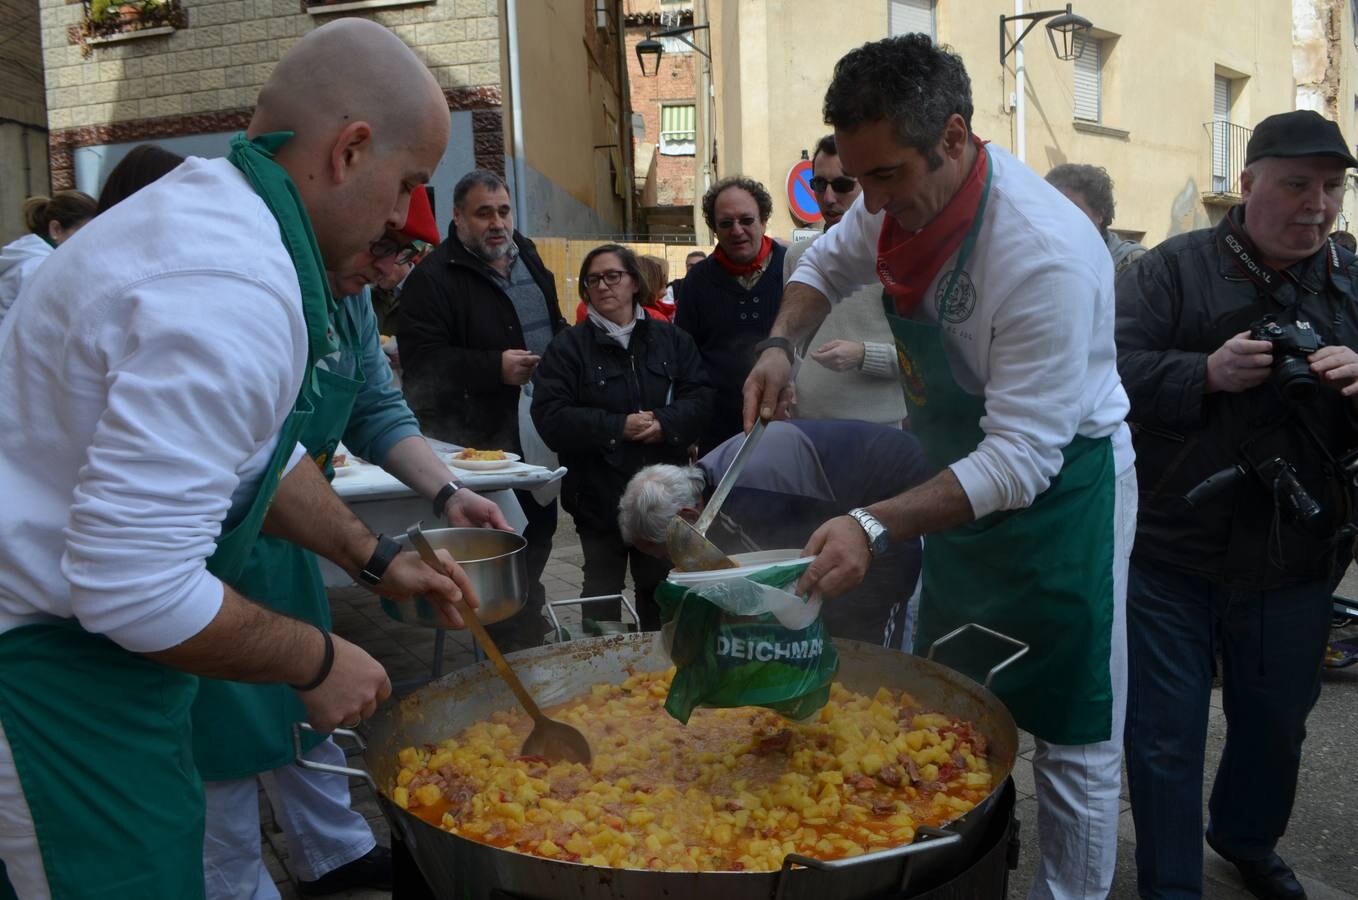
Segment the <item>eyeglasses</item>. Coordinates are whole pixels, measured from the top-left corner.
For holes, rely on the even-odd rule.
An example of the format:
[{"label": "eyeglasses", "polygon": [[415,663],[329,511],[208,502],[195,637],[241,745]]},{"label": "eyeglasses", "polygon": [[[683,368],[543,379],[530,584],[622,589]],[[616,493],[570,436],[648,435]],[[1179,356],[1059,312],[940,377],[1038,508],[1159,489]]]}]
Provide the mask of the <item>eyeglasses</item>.
[{"label": "eyeglasses", "polygon": [[394,256],[396,265],[404,265],[412,262],[421,250],[416,244],[404,242],[390,237],[384,237],[370,243],[369,252],[376,259],[383,259]]},{"label": "eyeglasses", "polygon": [[724,231],[729,230],[737,223],[745,228],[750,228],[756,223],[757,219],[752,216],[744,216],[734,219],[724,219],[716,222],[717,229]]},{"label": "eyeglasses", "polygon": [[832,187],[837,194],[844,194],[853,191],[857,184],[857,179],[847,176],[842,176],[831,179],[819,176],[811,177],[809,184],[814,193],[824,193],[827,187]]},{"label": "eyeglasses", "polygon": [[616,286],[627,273],[625,270],[608,270],[603,272],[592,273],[585,276],[584,281],[585,285],[590,288],[597,288],[601,282],[609,286]]}]

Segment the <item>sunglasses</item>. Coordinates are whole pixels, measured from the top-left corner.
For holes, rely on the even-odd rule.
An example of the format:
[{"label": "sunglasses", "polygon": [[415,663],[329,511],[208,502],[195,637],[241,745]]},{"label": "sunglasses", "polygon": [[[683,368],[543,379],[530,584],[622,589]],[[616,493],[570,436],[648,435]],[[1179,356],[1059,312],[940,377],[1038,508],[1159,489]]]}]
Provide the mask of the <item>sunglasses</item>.
[{"label": "sunglasses", "polygon": [[757,219],[752,216],[745,216],[734,219],[724,219],[716,222],[717,229],[724,231],[729,230],[737,223],[743,227],[750,228],[756,223]]},{"label": "sunglasses", "polygon": [[404,265],[413,261],[420,251],[419,247],[412,243],[408,243],[389,237],[384,237],[370,243],[369,252],[376,259],[383,259],[394,256],[396,265]]},{"label": "sunglasses", "polygon": [[810,179],[809,184],[814,193],[824,193],[827,187],[832,187],[837,194],[850,193],[858,184],[854,177],[844,176],[829,179],[820,176],[816,176]]},{"label": "sunglasses", "polygon": [[607,270],[607,271],[589,274],[585,276],[584,281],[585,285],[590,288],[597,288],[601,282],[606,285],[611,286],[615,286],[620,283],[622,277],[628,273],[622,270]]}]

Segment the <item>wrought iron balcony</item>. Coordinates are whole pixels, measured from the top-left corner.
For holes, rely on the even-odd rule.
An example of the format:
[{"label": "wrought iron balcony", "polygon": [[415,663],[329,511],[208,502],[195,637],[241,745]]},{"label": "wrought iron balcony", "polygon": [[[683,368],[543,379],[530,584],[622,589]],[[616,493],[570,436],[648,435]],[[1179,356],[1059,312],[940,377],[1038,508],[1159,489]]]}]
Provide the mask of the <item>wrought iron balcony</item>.
[{"label": "wrought iron balcony", "polygon": [[1214,120],[1203,124],[1210,141],[1210,171],[1208,189],[1203,191],[1203,203],[1211,205],[1235,205],[1241,201],[1241,174],[1244,168],[1246,147],[1252,133],[1252,129],[1221,120]]}]

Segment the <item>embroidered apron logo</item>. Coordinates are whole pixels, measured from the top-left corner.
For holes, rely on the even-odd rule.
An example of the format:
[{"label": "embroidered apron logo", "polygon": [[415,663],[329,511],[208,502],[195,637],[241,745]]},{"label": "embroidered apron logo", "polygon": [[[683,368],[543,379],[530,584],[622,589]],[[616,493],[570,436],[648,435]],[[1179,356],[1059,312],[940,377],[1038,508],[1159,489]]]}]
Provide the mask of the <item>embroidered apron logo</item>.
[{"label": "embroidered apron logo", "polygon": [[928,398],[925,383],[918,373],[916,365],[906,349],[901,343],[897,342],[896,346],[901,385],[909,402],[917,406],[926,406]]},{"label": "embroidered apron logo", "polygon": [[943,296],[951,275],[941,280],[935,299],[941,318],[945,321],[956,324],[967,320],[973,313],[976,303],[976,292],[969,276],[965,271],[957,272],[956,285],[947,297]]}]

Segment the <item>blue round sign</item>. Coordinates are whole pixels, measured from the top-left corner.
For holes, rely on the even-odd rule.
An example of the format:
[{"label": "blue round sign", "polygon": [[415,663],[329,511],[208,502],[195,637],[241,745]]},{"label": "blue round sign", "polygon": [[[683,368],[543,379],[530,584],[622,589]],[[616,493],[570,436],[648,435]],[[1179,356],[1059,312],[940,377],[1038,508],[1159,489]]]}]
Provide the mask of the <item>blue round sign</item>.
[{"label": "blue round sign", "polygon": [[813,173],[812,161],[808,160],[801,160],[790,169],[787,179],[787,195],[790,211],[795,219],[804,224],[812,224],[820,222],[823,218],[810,183]]}]

